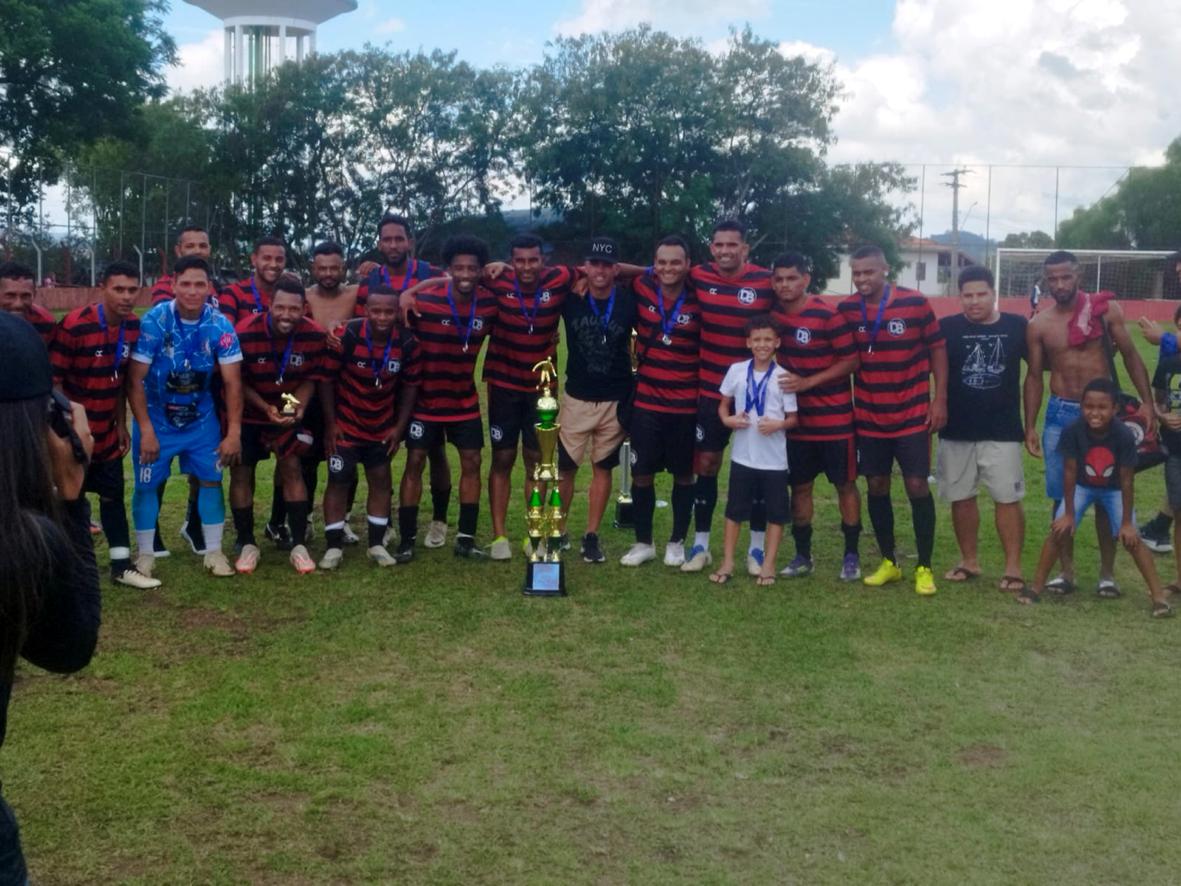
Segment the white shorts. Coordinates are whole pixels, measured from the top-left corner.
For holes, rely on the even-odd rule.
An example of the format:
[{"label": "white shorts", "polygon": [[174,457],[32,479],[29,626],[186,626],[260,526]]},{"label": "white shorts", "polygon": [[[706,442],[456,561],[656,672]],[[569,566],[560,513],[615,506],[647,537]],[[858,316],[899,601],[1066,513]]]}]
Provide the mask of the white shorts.
[{"label": "white shorts", "polygon": [[941,498],[953,502],[976,497],[979,485],[983,485],[995,502],[1003,504],[1015,503],[1023,499],[1025,492],[1023,465],[1022,442],[941,440],[938,445],[936,473],[938,490]]}]

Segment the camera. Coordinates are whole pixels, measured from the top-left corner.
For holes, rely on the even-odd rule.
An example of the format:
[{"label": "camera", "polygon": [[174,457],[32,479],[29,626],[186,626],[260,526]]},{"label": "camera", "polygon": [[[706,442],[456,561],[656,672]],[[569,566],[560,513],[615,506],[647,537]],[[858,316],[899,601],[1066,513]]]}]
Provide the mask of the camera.
[{"label": "camera", "polygon": [[48,423],[51,429],[56,435],[70,443],[73,456],[78,463],[85,465],[88,459],[81,440],[73,427],[72,407],[67,397],[55,388],[51,392],[48,404]]}]

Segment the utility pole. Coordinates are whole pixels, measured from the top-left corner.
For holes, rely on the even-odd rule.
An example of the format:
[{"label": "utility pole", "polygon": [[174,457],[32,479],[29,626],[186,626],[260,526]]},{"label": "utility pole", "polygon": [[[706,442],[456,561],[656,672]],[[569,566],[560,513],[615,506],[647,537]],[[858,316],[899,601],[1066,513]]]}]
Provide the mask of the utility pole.
[{"label": "utility pole", "polygon": [[958,278],[958,268],[960,251],[959,228],[959,190],[966,185],[959,180],[963,175],[972,174],[972,170],[964,168],[956,168],[942,175],[951,179],[946,185],[953,190],[952,224],[953,244],[952,264],[949,277],[948,288],[949,293],[956,284],[955,282]]}]

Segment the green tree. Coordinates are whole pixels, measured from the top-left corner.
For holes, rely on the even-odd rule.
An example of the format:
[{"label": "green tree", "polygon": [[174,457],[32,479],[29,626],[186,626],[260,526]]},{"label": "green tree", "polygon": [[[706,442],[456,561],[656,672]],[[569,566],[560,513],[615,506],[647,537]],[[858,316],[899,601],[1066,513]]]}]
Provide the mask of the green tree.
[{"label": "green tree", "polygon": [[0,149],[10,160],[0,171],[0,195],[21,207],[33,200],[42,182],[55,182],[67,154],[105,134],[127,134],[138,125],[138,109],[146,99],[164,95],[163,68],[175,60],[175,45],[163,29],[162,16],[167,10],[167,0],[0,0]]},{"label": "green tree", "polygon": [[1010,233],[998,244],[1004,248],[1017,248],[1050,249],[1054,248],[1054,239],[1049,233],[1039,230],[1028,232]]}]

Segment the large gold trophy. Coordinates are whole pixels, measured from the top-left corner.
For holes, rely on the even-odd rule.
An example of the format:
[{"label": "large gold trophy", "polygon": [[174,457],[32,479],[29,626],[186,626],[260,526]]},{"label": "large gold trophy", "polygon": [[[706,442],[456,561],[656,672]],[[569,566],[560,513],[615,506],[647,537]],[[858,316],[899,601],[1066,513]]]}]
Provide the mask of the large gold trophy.
[{"label": "large gold trophy", "polygon": [[540,393],[537,403],[538,421],[535,426],[540,454],[540,459],[533,473],[533,485],[526,516],[529,537],[524,594],[534,596],[550,596],[565,595],[564,566],[560,557],[562,507],[558,487],[557,445],[560,426],[557,420],[560,405],[554,395],[557,373],[552,360],[547,358],[534,366],[532,371],[540,373],[538,388]]}]

